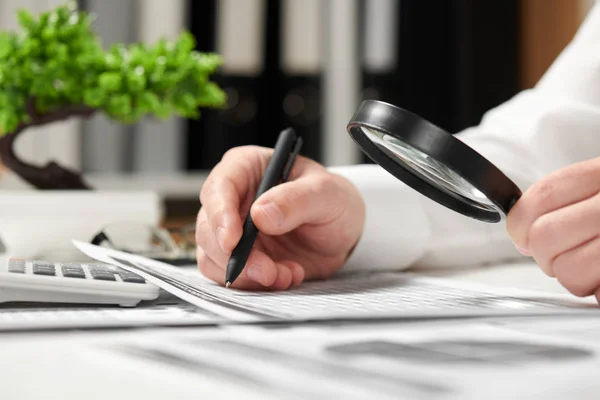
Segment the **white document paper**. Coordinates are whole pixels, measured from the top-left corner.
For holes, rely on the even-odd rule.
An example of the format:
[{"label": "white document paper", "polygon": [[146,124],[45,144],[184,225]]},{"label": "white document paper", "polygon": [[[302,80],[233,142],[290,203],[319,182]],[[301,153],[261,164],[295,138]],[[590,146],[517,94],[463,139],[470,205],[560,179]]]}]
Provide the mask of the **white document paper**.
[{"label": "white document paper", "polygon": [[[235,327],[228,330],[212,331],[192,329],[188,333],[153,337],[149,336],[95,347],[97,352],[105,353],[106,359],[120,358],[145,361],[148,365],[181,372],[190,379],[209,376],[225,386],[264,390],[265,398],[290,399],[465,399],[532,399],[597,398],[600,388],[597,373],[600,362],[600,346],[597,341],[585,341],[548,334],[532,334],[521,324],[510,322],[500,325],[485,321],[438,322],[360,324],[324,327],[277,329],[250,327]],[[569,325],[579,324],[581,330],[594,319],[565,318],[554,321],[558,324]],[[544,318],[530,322],[533,326]]]},{"label": "white document paper", "polygon": [[[300,324],[289,327],[247,325],[169,329],[117,330],[97,332],[64,332],[43,335],[3,334],[0,345],[3,398],[20,399],[58,398],[65,400],[88,398],[142,398],[146,400],[203,398],[210,399],[363,399],[459,400],[468,399],[523,399],[534,400],[597,399],[600,392],[600,344],[598,340],[598,317],[548,317],[502,318],[470,320],[436,320],[378,323],[371,321]],[[577,332],[591,334],[586,338],[578,337]],[[28,377],[33,377],[37,385],[30,385]]]},{"label": "white document paper", "polygon": [[426,278],[406,273],[364,273],[338,277],[330,280],[306,283],[292,290],[275,292],[261,292],[227,289],[205,278],[198,271],[189,271],[143,257],[76,241],[76,246],[88,256],[99,261],[115,265],[139,274],[151,282],[181,298],[203,309],[232,321],[298,321],[346,319],[430,318],[472,316],[553,314],[600,311],[597,306],[562,295],[552,295],[512,290],[500,290],[436,278]]},{"label": "white document paper", "polygon": [[184,326],[213,325],[225,320],[194,305],[187,303],[165,291],[158,299],[139,303],[137,307],[133,308],[115,306],[83,305],[56,306],[52,304],[0,305],[0,332],[17,331],[40,331],[78,329],[150,327],[163,326]]}]

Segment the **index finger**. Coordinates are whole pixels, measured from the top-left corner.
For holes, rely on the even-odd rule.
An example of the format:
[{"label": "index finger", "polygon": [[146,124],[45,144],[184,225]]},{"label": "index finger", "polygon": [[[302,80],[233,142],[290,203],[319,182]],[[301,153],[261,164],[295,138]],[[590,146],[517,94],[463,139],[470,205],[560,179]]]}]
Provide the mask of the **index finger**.
[{"label": "index finger", "polygon": [[252,146],[241,148],[235,148],[228,151],[217,165],[212,169],[203,186],[200,195],[200,202],[206,216],[211,231],[216,238],[219,245],[224,252],[228,253],[232,250],[242,234],[242,225],[240,213],[240,205],[251,200],[253,189],[270,153],[269,149]]},{"label": "index finger", "polygon": [[537,219],[546,214],[556,210],[587,199],[597,194],[600,190],[600,180],[598,176],[600,172],[600,159],[578,163],[554,172],[530,187],[510,211],[507,221],[507,230],[515,245],[527,251],[529,244],[528,235],[531,227]]},{"label": "index finger", "polygon": [[[200,196],[201,205],[204,209],[211,229],[223,251],[227,253],[232,251],[242,235],[241,206],[249,210],[260,181],[272,155],[273,149],[256,146],[245,146],[229,150],[212,170],[203,186]],[[290,172],[288,180],[293,180],[311,169],[324,169],[318,163],[305,157],[299,156]]]}]

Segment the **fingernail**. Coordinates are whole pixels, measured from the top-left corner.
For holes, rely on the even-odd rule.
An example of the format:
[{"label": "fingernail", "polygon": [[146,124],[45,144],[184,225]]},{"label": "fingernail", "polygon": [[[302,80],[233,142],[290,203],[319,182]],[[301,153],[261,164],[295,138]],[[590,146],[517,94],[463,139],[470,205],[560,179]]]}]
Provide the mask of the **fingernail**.
[{"label": "fingernail", "polygon": [[515,247],[522,255],[526,256],[530,256],[530,255],[527,250],[524,249],[520,247],[515,245]]},{"label": "fingernail", "polygon": [[273,203],[266,203],[258,206],[261,211],[265,214],[274,226],[279,227],[283,224],[283,215],[279,207]]},{"label": "fingernail", "polygon": [[225,239],[226,233],[224,228],[223,227],[219,227],[216,232],[216,235],[217,241],[222,251],[226,251],[225,248]]},{"label": "fingernail", "polygon": [[258,283],[263,284],[261,281],[263,276],[260,265],[252,264],[246,268],[246,274],[248,278]]}]

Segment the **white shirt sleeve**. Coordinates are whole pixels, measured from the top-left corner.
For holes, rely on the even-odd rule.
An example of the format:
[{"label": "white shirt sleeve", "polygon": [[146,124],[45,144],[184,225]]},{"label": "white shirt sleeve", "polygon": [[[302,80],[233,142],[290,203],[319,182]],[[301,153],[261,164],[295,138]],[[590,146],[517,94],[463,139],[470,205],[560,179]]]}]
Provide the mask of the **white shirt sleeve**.
[{"label": "white shirt sleeve", "polygon": [[[555,170],[576,162],[600,156],[600,3],[596,3],[574,38],[534,88],[523,91],[505,103],[487,112],[479,125],[455,135],[494,163],[524,191],[533,183]],[[354,183],[363,194],[367,209],[365,231],[342,271],[369,270],[398,270],[410,267],[458,267],[495,263],[519,257],[505,229],[505,223],[490,224],[474,220],[445,208],[413,190],[376,165],[358,165],[330,168]]]}]

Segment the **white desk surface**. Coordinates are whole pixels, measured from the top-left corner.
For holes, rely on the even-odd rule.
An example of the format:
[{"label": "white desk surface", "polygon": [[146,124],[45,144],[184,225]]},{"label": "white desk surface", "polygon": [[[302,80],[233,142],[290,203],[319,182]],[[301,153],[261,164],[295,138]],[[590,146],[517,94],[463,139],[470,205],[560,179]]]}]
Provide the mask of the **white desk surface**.
[{"label": "white desk surface", "polygon": [[445,277],[462,281],[488,285],[501,286],[527,290],[536,290],[561,294],[569,293],[555,278],[547,277],[534,262],[527,259],[522,262],[511,264],[505,264],[494,266],[485,266],[472,268],[458,269],[443,269],[421,270],[420,272],[426,275]]},{"label": "white desk surface", "polygon": [[[0,382],[4,399],[29,400],[42,398],[68,400],[75,399],[131,399],[158,400],[168,399],[265,399],[276,398],[247,387],[238,387],[230,382],[213,380],[208,376],[188,373],[135,359],[128,363],[114,362],[108,354],[99,358],[77,349],[77,344],[83,341],[104,340],[108,337],[136,335],[135,331],[109,331],[81,334],[74,332],[53,333],[3,334],[0,343]],[[517,264],[472,269],[421,271],[425,275],[445,277],[482,284],[506,286],[515,288],[540,290],[555,293],[567,292],[554,280],[544,275],[535,264],[528,262]]]}]

